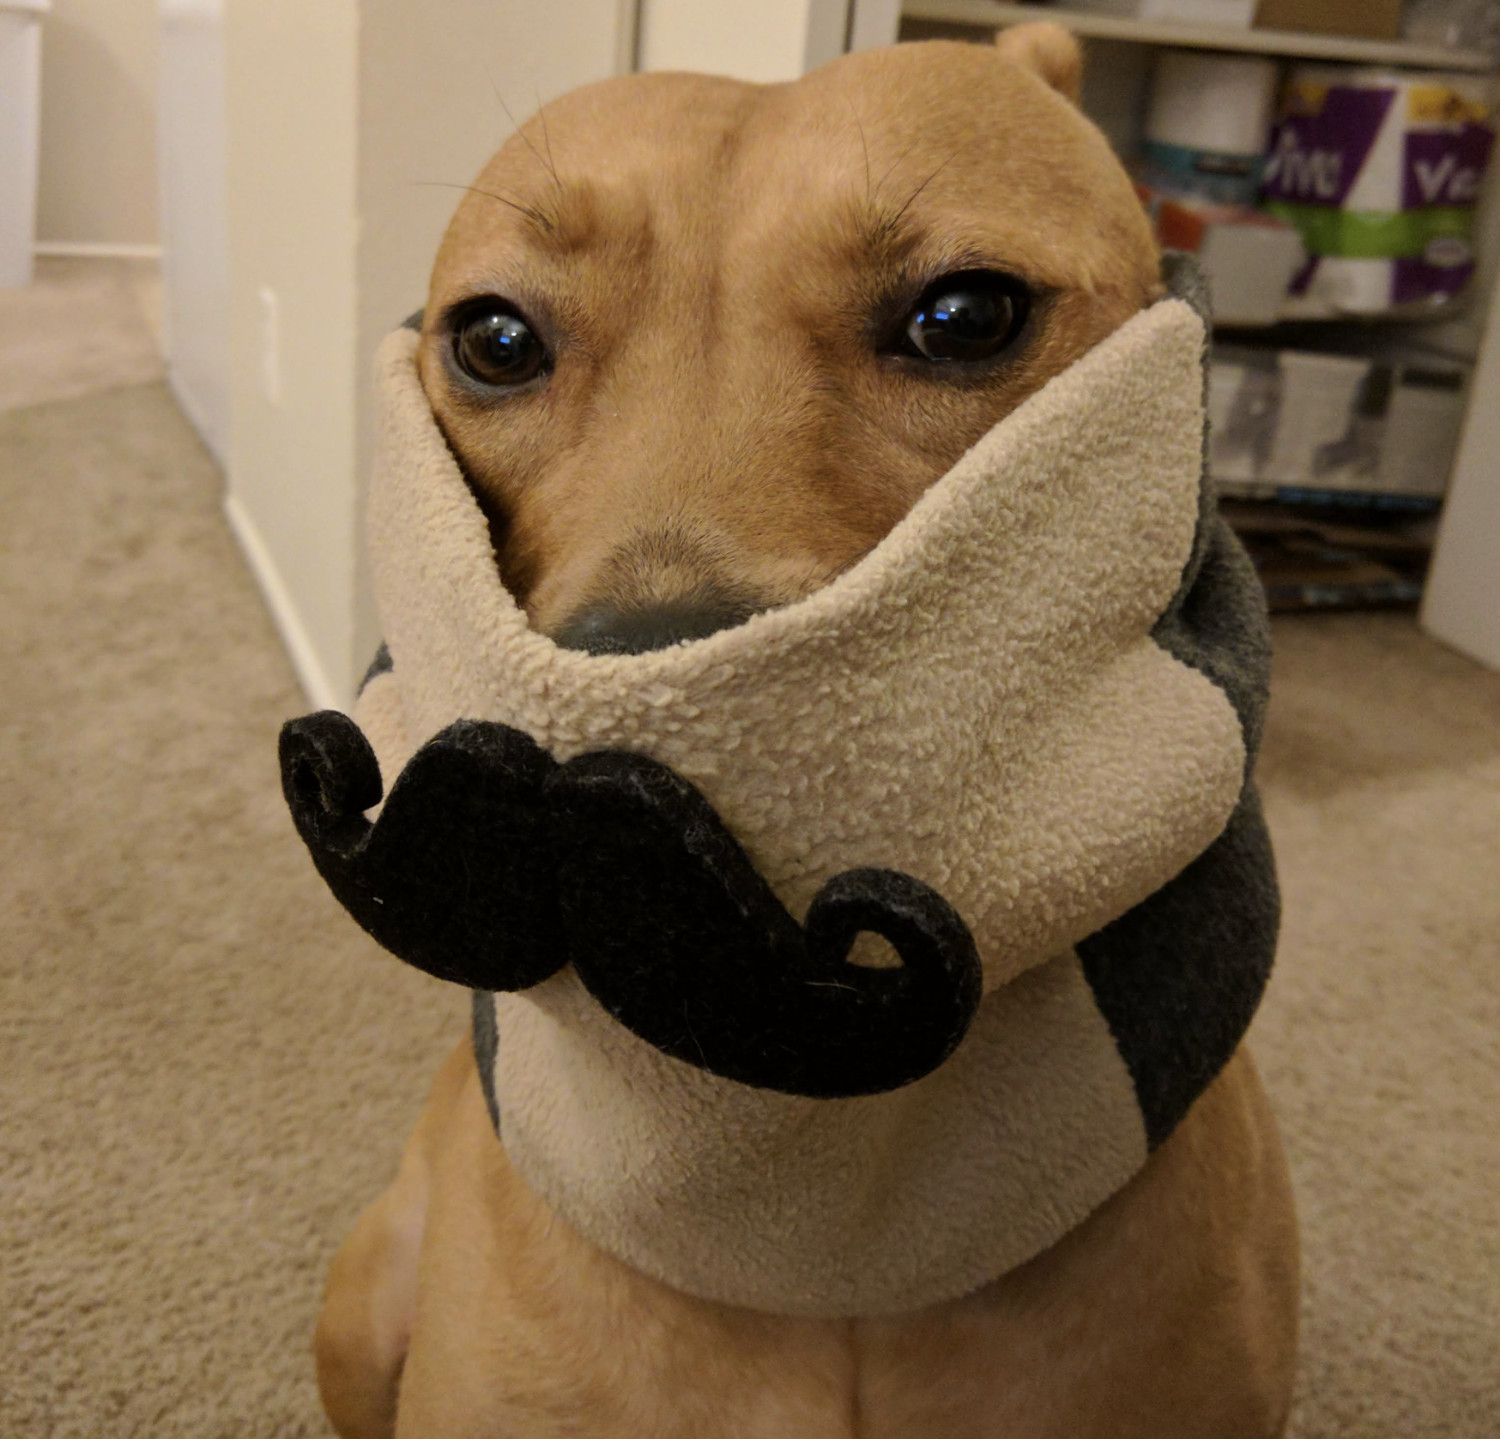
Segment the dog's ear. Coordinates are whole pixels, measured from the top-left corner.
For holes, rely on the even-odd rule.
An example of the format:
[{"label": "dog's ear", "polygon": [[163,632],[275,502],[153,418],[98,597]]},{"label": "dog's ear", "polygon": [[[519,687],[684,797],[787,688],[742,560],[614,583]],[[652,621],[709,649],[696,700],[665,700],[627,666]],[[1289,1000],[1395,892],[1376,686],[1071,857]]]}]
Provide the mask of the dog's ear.
[{"label": "dog's ear", "polygon": [[1042,20],[1002,30],[996,36],[996,47],[1003,57],[1034,71],[1053,88],[1074,104],[1079,101],[1083,64],[1082,50],[1073,34],[1057,23]]}]

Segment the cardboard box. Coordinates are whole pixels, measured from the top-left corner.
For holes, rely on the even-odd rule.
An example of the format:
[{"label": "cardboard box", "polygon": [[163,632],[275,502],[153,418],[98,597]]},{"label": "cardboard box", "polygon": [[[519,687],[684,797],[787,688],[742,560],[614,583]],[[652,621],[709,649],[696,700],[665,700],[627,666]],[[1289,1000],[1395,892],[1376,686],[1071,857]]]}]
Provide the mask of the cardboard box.
[{"label": "cardboard box", "polygon": [[1466,366],[1410,350],[1358,356],[1215,343],[1209,372],[1210,468],[1225,493],[1259,497],[1289,489],[1435,504],[1447,488],[1465,413]]},{"label": "cardboard box", "polygon": [[1379,40],[1394,40],[1399,38],[1402,0],[1260,0],[1254,21],[1258,28],[1333,34]]},{"label": "cardboard box", "polygon": [[1270,325],[1281,318],[1291,280],[1307,257],[1298,231],[1259,211],[1237,206],[1221,205],[1170,195],[1143,184],[1136,185],[1163,247],[1196,254],[1210,282],[1215,321],[1223,325],[1254,326]]}]

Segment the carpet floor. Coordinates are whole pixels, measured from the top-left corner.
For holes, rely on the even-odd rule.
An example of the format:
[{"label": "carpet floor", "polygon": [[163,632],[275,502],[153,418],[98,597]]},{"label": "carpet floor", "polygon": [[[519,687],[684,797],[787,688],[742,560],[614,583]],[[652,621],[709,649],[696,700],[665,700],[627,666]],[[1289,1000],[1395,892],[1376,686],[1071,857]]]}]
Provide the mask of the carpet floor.
[{"label": "carpet floor", "polygon": [[25,287],[0,289],[0,412],[159,378],[164,368],[160,350],[161,288],[156,266],[137,261],[45,256],[37,260],[35,282]]},{"label": "carpet floor", "polygon": [[[279,800],[273,747],[279,721],[306,708],[219,512],[219,478],[161,384],[134,384],[0,414],[0,1269],[0,1434],[9,1439],[264,1439],[324,1435],[307,1349],[324,1267],[357,1211],[387,1179],[434,1067],[465,1021],[464,997],[385,958],[344,918],[313,873]],[[1285,885],[1287,917],[1278,973],[1255,1029],[1256,1051],[1284,1127],[1303,1218],[1306,1298],[1297,1439],[1486,1439],[1500,1419],[1500,679],[1424,639],[1406,616],[1359,616],[1282,621],[1263,777]]]}]

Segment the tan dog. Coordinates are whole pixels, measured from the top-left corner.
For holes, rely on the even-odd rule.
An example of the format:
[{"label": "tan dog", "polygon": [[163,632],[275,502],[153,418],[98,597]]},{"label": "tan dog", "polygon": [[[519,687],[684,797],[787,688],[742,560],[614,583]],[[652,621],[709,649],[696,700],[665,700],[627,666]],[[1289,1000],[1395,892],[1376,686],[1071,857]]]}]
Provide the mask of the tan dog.
[{"label": "tan dog", "polygon": [[[995,50],[942,43],[863,53],[776,88],[682,75],[626,77],[564,97],[502,149],[458,211],[437,261],[423,333],[420,370],[430,402],[489,516],[502,573],[537,628],[576,648],[636,651],[704,634],[819,587],[867,552],[980,434],[1157,296],[1157,255],[1128,181],[1102,138],[1075,109],[1080,55],[1064,31],[1043,24],[1009,32]],[[1297,1250],[1289,1186],[1275,1128],[1247,1053],[1237,1055],[1136,1179],[1051,1250],[969,1297],[893,1319],[789,1319],[694,1300],[637,1273],[588,1244],[519,1181],[494,1136],[467,1041],[444,1066],[392,1187],[368,1209],[334,1263],[316,1343],[322,1397],[341,1436],[641,1439],[1089,1439],[1271,1439],[1286,1422],[1295,1350]]]}]

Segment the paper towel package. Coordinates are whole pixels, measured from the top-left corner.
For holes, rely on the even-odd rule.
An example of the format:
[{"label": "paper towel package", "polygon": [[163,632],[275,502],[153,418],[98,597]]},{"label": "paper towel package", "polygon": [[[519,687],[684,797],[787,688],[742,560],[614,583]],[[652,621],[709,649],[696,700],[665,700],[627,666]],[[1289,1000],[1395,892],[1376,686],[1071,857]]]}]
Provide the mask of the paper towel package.
[{"label": "paper towel package", "polygon": [[1143,139],[1143,175],[1150,184],[1166,191],[1225,204],[1254,205],[1260,192],[1266,143],[1275,103],[1279,66],[1259,56],[1232,56],[1165,50],[1156,59]]},{"label": "paper towel package", "polygon": [[1385,314],[1438,312],[1458,298],[1474,273],[1474,214],[1495,136],[1483,77],[1405,74],[1304,65],[1293,72],[1284,93],[1265,170],[1267,208],[1299,229],[1310,258],[1291,286],[1305,313]]}]

